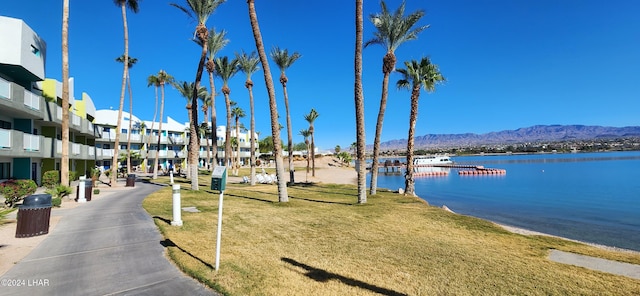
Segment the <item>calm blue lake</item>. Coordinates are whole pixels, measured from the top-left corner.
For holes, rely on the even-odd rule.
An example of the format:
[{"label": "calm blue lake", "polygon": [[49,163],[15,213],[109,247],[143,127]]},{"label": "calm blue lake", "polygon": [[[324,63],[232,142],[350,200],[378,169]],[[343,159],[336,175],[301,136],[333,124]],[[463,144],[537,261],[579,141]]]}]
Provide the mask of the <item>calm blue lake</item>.
[{"label": "calm blue lake", "polygon": [[[445,205],[455,212],[482,218],[504,224],[583,241],[640,251],[640,152],[607,152],[602,153],[551,154],[453,157],[456,164],[484,165],[485,167],[507,169],[507,175],[471,176],[460,176],[454,168],[447,177],[416,177],[416,193],[432,205],[437,206]],[[377,187],[393,189],[404,188],[404,177],[400,175],[387,175],[380,173]]]}]

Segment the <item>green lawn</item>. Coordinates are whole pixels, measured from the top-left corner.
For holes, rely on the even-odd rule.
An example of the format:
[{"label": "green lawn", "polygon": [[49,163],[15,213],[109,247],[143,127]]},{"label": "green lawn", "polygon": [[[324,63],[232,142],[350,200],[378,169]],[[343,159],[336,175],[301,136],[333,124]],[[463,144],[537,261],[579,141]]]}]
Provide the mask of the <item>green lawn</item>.
[{"label": "green lawn", "polygon": [[218,201],[218,193],[208,190],[208,176],[201,176],[201,192],[187,191],[188,183],[184,183],[181,192],[183,207],[196,206],[201,213],[182,213],[183,226],[177,227],[168,224],[172,219],[171,188],[163,189],[145,199],[143,206],[154,218],[163,235],[171,258],[186,273],[227,295],[534,295],[639,295],[640,281],[552,262],[546,259],[549,249],[556,249],[633,263],[640,264],[640,255],[631,253],[617,253],[550,237],[535,236],[529,237],[511,233],[484,220],[453,214],[427,204],[421,200],[380,190],[378,195],[368,197],[368,204],[356,205],[356,187],[350,186],[321,184],[289,187],[290,203],[277,203],[277,185],[228,184],[225,193],[220,271],[214,271]]}]

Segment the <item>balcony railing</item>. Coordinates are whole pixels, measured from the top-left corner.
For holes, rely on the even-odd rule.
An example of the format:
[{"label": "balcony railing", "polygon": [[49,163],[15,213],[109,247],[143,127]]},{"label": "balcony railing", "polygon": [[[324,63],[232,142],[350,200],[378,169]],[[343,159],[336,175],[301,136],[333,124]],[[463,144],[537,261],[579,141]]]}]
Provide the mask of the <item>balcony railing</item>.
[{"label": "balcony railing", "polygon": [[41,137],[36,135],[27,134],[23,134],[23,149],[26,151],[40,151],[40,141]]},{"label": "balcony railing", "polygon": [[72,147],[71,151],[73,155],[79,155],[80,153],[80,144],[74,143],[72,143],[71,149]]},{"label": "balcony railing", "polygon": [[114,153],[114,149],[102,149],[102,156],[105,157],[113,157]]},{"label": "balcony railing", "polygon": [[41,97],[25,89],[24,92],[24,105],[31,109],[39,111],[40,109],[40,105]]},{"label": "balcony railing", "polygon": [[11,147],[11,138],[12,138],[10,130],[0,129],[0,149],[10,149]]},{"label": "balcony railing", "polygon": [[80,126],[81,121],[81,117],[78,116],[78,115],[71,113],[70,112],[71,120],[72,125],[76,126]]},{"label": "balcony railing", "polygon": [[0,99],[3,99],[10,100],[11,96],[11,84],[7,81],[1,78],[0,79]]}]

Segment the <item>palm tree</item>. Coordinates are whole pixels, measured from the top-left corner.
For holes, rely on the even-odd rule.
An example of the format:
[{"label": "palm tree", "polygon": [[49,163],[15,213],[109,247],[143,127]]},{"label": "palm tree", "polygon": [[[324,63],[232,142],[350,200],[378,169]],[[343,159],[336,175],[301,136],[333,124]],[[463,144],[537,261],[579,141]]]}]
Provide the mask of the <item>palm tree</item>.
[{"label": "palm tree", "polygon": [[237,151],[235,165],[235,170],[234,174],[237,176],[239,172],[240,164],[240,138],[239,131],[240,125],[239,120],[240,118],[244,118],[246,115],[243,109],[239,107],[235,107],[231,112],[232,116],[234,116],[235,120],[235,133],[236,137],[238,140]]},{"label": "palm tree", "polygon": [[316,120],[319,115],[316,110],[312,108],[309,114],[304,114],[304,118],[309,124],[309,130],[311,134],[311,152],[312,172],[312,176],[316,177],[315,176],[315,144],[314,137],[315,133],[314,126],[314,121]]},{"label": "palm tree", "polygon": [[207,45],[209,54],[207,63],[206,64],[206,68],[209,75],[210,88],[211,92],[210,108],[212,132],[211,137],[213,154],[212,159],[207,159],[207,163],[213,163],[211,167],[213,169],[217,165],[218,161],[217,125],[217,117],[215,105],[215,101],[216,91],[214,81],[214,77],[215,65],[214,60],[217,53],[229,43],[229,41],[226,37],[226,30],[221,30],[220,32],[216,32],[214,27],[209,31],[208,46]]},{"label": "palm tree", "polygon": [[363,0],[356,0],[356,33],[355,56],[354,60],[355,68],[355,86],[354,95],[356,115],[356,156],[358,164],[357,171],[358,203],[366,203],[367,199],[366,192],[366,169],[365,165],[366,159],[366,145],[365,132],[364,109],[364,98],[362,86],[362,58],[363,36]]},{"label": "palm tree", "polygon": [[121,89],[120,99],[118,115],[114,148],[114,154],[112,159],[111,178],[111,187],[117,187],[117,174],[119,150],[119,145],[123,106],[124,104],[125,88],[128,75],[129,60],[128,51],[128,28],[126,12],[127,7],[134,13],[138,13],[138,0],[113,0],[115,5],[121,7],[122,19],[123,17],[124,39],[124,59],[123,63],[124,67]]},{"label": "palm tree", "polygon": [[299,132],[299,134],[303,136],[305,140],[306,150],[306,157],[307,161],[306,172],[306,178],[305,182],[308,182],[308,175],[310,168],[310,153],[309,155],[310,149],[310,143],[309,138],[311,135],[311,131],[308,129],[304,129]]},{"label": "palm tree", "polygon": [[289,167],[290,183],[293,184],[295,183],[294,178],[294,172],[292,152],[292,130],[290,113],[289,108],[289,104],[287,90],[286,86],[288,79],[285,74],[285,70],[289,68],[295,61],[302,56],[297,52],[292,53],[294,54],[289,55],[287,49],[281,49],[278,47],[274,47],[271,52],[271,57],[277,65],[281,72],[280,78],[280,82],[283,86],[283,90],[286,113],[287,130],[288,138],[288,144],[287,148],[289,156],[288,159]]},{"label": "palm tree", "polygon": [[260,30],[254,0],[247,0],[249,17],[257,51],[263,68],[264,78],[269,97],[269,101],[271,120],[272,137],[274,144],[274,156],[275,160],[279,202],[288,202],[289,200],[287,192],[286,182],[284,179],[284,173],[281,146],[280,133],[278,119],[278,114],[274,86]]},{"label": "palm tree", "polygon": [[155,158],[153,174],[153,179],[157,179],[157,175],[159,156],[162,131],[163,114],[165,97],[165,83],[174,83],[174,78],[165,71],[164,70],[160,70],[157,76],[158,82],[161,88],[161,94],[160,115],[159,126],[158,130],[156,151]]},{"label": "palm tree", "polygon": [[[202,109],[204,116],[204,120],[203,125],[204,123],[207,127],[208,125],[208,112],[209,108],[211,105],[211,99],[212,101],[213,94],[212,94],[205,97],[199,97],[202,102]],[[210,151],[210,146],[208,138],[205,138],[206,142],[206,154],[205,169],[209,169]]]},{"label": "palm tree", "polygon": [[69,65],[68,42],[69,7],[69,0],[64,0],[63,3],[62,36],[62,112],[62,151],[60,171],[61,184],[65,186],[69,186],[69,104]]},{"label": "palm tree", "polygon": [[206,27],[206,22],[211,15],[219,5],[227,0],[186,0],[189,9],[183,6],[173,3],[170,4],[186,13],[190,17],[197,19],[198,23],[196,27],[195,34],[202,46],[201,56],[198,64],[193,91],[191,98],[191,103],[192,107],[191,111],[190,134],[191,134],[189,147],[191,182],[191,190],[199,191],[198,180],[198,158],[199,150],[198,139],[192,135],[197,135],[198,115],[198,111],[197,107],[198,101],[198,91],[200,87],[201,78],[204,68],[205,61],[208,49],[208,31]]},{"label": "palm tree", "polygon": [[[183,81],[181,82],[173,82],[172,84],[175,89],[187,100],[186,108],[188,113],[189,118],[189,122],[192,122],[192,110],[194,107],[191,99],[191,95],[194,91],[195,83],[188,83]],[[197,168],[199,157],[199,149],[196,154],[189,153],[189,165],[190,167],[187,171],[187,178],[191,177],[192,179],[194,173],[191,166],[196,166],[195,173],[197,177]],[[198,98],[200,98],[208,96],[208,93],[205,87],[200,87],[197,92]],[[188,130],[191,132],[190,137],[191,139],[195,138],[195,142],[199,144],[199,134],[197,130],[194,134],[191,128]],[[193,143],[193,140],[189,142]]]},{"label": "palm tree", "polygon": [[256,181],[255,174],[256,169],[255,164],[256,160],[255,151],[255,146],[256,142],[255,135],[255,116],[254,107],[253,86],[253,82],[251,79],[252,74],[259,70],[258,62],[261,62],[254,51],[248,54],[243,51],[240,54],[236,53],[236,58],[238,61],[238,67],[246,76],[245,86],[249,92],[250,106],[250,133],[251,131],[250,140],[250,184],[254,186]]},{"label": "palm tree", "polygon": [[424,88],[427,92],[431,92],[435,91],[435,85],[446,80],[439,71],[437,65],[431,63],[428,57],[423,57],[420,62],[413,60],[409,62],[405,62],[406,69],[397,69],[396,71],[402,75],[402,79],[398,80],[397,85],[398,89],[407,89],[411,91],[411,105],[409,123],[408,139],[407,144],[407,165],[405,177],[405,194],[411,195],[415,196],[415,187],[413,175],[413,163],[414,141],[415,127],[417,119],[419,97],[421,88]]},{"label": "palm tree", "polygon": [[230,168],[231,162],[231,145],[230,140],[231,134],[230,130],[231,122],[231,102],[229,96],[231,90],[228,85],[229,79],[233,77],[237,73],[238,69],[238,60],[236,59],[229,60],[225,55],[224,57],[219,57],[214,60],[216,71],[216,75],[222,79],[223,85],[221,90],[225,97],[226,111],[226,116],[227,120],[226,124],[225,143],[225,165]]},{"label": "palm tree", "polygon": [[382,129],[388,94],[388,85],[390,73],[394,70],[396,62],[395,51],[404,42],[417,39],[419,33],[428,28],[428,25],[415,28],[413,27],[425,13],[421,9],[405,17],[404,15],[405,7],[405,0],[395,12],[390,13],[384,1],[380,1],[382,13],[371,15],[369,18],[378,31],[374,32],[374,38],[366,42],[364,45],[366,47],[372,44],[378,44],[384,47],[387,52],[383,58],[383,65],[382,69],[383,75],[382,92],[379,111],[377,119],[375,136],[374,140],[373,155],[371,171],[371,179],[370,194],[375,195],[377,190],[378,160]]},{"label": "palm tree", "polygon": [[[158,101],[158,87],[160,86],[160,82],[158,76],[156,75],[150,75],[147,79],[148,87],[152,85],[154,86],[155,94],[155,96],[154,113],[150,131],[153,131],[155,123],[157,117]],[[146,173],[147,171],[148,159],[150,143],[152,137],[150,132],[147,138],[146,150],[144,163],[143,167],[143,171]]]},{"label": "palm tree", "polygon": [[[133,115],[132,110],[132,93],[130,79],[129,71],[127,71],[127,84],[129,96],[129,125],[127,143],[127,173],[130,174],[131,172],[131,156],[130,158],[131,150],[130,148],[131,144],[132,118]],[[128,62],[128,69],[132,68],[138,60],[137,58],[129,57]],[[124,63],[125,60],[123,55],[115,59],[117,62]]]}]

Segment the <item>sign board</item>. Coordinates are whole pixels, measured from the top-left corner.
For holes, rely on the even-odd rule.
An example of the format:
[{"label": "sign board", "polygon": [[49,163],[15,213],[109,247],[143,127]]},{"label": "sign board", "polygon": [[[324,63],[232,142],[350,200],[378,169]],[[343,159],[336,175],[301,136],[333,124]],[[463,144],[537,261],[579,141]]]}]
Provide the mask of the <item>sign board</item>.
[{"label": "sign board", "polygon": [[226,188],[226,166],[216,166],[213,171],[211,179],[211,190],[215,190],[224,191]]}]

